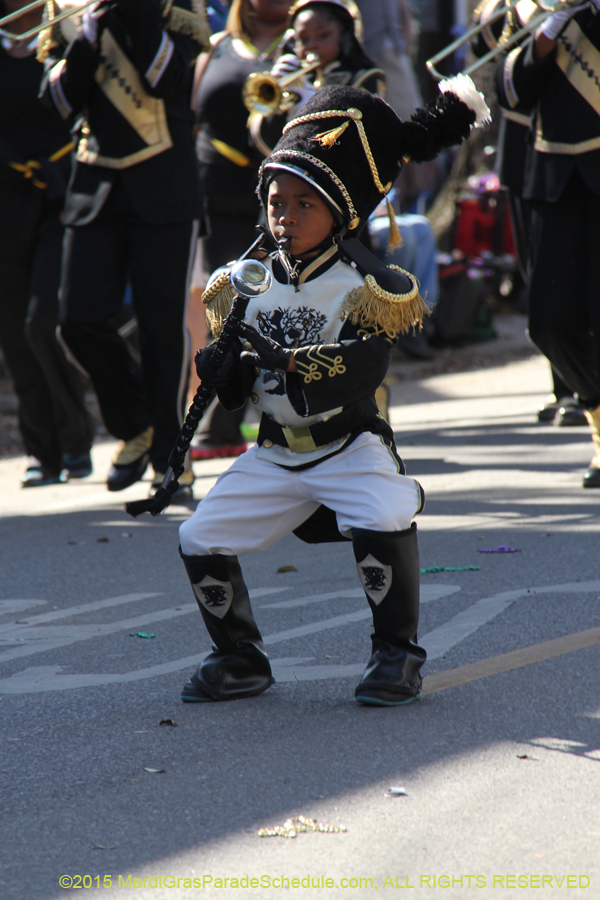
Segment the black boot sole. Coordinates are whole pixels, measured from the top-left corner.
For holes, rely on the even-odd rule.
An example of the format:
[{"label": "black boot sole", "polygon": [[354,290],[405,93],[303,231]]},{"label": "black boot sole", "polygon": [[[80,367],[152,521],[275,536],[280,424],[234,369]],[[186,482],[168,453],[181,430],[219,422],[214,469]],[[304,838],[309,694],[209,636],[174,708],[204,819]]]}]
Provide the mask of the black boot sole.
[{"label": "black boot sole", "polygon": [[244,692],[238,692],[229,696],[215,696],[208,693],[203,690],[203,685],[196,676],[192,676],[192,678],[185,684],[181,694],[181,701],[194,703],[201,702],[223,702],[231,700],[245,699],[251,697],[259,695],[268,689],[275,681],[274,677],[270,679],[269,683],[256,689]]},{"label": "black boot sole", "polygon": [[590,466],[584,476],[582,486],[589,489],[600,488],[600,468]]},{"label": "black boot sole", "polygon": [[393,707],[407,705],[420,699],[420,693],[410,697],[395,700],[382,698],[375,695],[363,694],[365,695],[357,695],[355,698],[356,704],[364,706]]}]

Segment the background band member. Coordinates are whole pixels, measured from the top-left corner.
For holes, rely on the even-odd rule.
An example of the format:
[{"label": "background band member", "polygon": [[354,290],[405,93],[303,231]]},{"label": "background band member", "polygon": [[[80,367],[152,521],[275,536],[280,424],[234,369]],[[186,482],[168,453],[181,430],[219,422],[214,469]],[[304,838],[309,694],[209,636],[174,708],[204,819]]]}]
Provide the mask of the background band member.
[{"label": "background band member", "polygon": [[[84,404],[84,378],[66,356],[56,337],[63,228],[60,220],[70,168],[71,139],[67,125],[41,105],[38,94],[44,71],[36,57],[37,37],[24,42],[2,38],[0,49],[0,229],[0,342],[19,402],[19,426],[29,461],[21,482],[24,487],[39,486],[91,474],[90,448],[93,438],[93,426]],[[41,10],[33,10],[11,23],[11,32],[24,33],[41,22]],[[0,6],[0,16],[27,6],[27,0],[9,0]]]},{"label": "background band member", "polygon": [[[255,193],[257,173],[263,155],[253,144],[247,127],[248,113],[242,99],[242,88],[248,76],[255,72],[268,71],[277,55],[289,22],[288,15],[289,0],[234,0],[230,9],[225,31],[211,36],[211,52],[200,57],[196,69],[193,105],[200,128],[197,139],[197,148],[208,233],[202,242],[203,262],[208,272],[239,256],[254,239],[261,207]],[[196,441],[191,449],[192,459],[205,459],[222,456],[237,455],[246,449],[246,442],[239,429],[244,416],[244,408],[227,413],[216,400],[203,418]]]},{"label": "background band member", "polygon": [[585,406],[594,445],[594,456],[585,475],[583,487],[600,487],[600,280],[598,244],[600,237],[600,95],[596,83],[600,69],[600,1],[592,0],[553,14],[546,20],[529,43],[509,52],[497,71],[497,85],[500,102],[511,111],[536,108],[525,172],[523,195],[531,204],[531,271],[529,325],[530,337]]},{"label": "background band member", "polygon": [[[530,208],[523,196],[523,184],[532,110],[521,111],[503,108],[498,138],[497,169],[502,186],[506,189],[520,271],[525,284],[529,285]],[[485,26],[470,46],[476,56],[481,57],[520,30],[525,28],[530,20],[540,14],[540,7],[532,0],[521,0],[502,17],[491,22],[492,16],[506,5],[502,0],[483,0],[475,10],[474,19]],[[538,421],[554,421],[561,425],[587,425],[583,412],[573,394],[551,366],[553,394],[538,410]],[[525,30],[523,40],[530,34]]]},{"label": "background band member", "polygon": [[270,72],[275,78],[285,77],[294,72],[301,74],[303,65],[313,57],[320,62],[320,68],[309,70],[295,83],[290,86],[290,91],[298,95],[298,103],[286,107],[284,113],[275,108],[274,115],[265,118],[256,112],[252,113],[249,123],[253,140],[264,155],[268,155],[281,134],[287,121],[294,116],[295,109],[321,87],[332,85],[345,85],[362,88],[385,98],[385,75],[366,55],[361,42],[363,26],[358,6],[351,0],[298,0],[290,9],[291,34],[282,48],[282,55]]},{"label": "background band member", "polygon": [[[122,0],[113,6],[100,3],[83,14],[83,33],[65,49],[54,45],[53,31],[48,34],[49,66],[41,99],[70,123],[78,123],[75,162],[65,204],[66,233],[62,277],[62,333],[71,350],[92,379],[107,429],[122,442],[107,479],[108,490],[119,491],[142,477],[150,460],[154,468],[154,485],[159,484],[166,469],[169,452],[179,428],[189,365],[184,318],[188,292],[188,275],[195,248],[201,200],[193,138],[190,104],[194,59],[209,36],[205,16],[194,0]],[[140,335],[141,367],[136,364],[118,330],[116,317],[129,279]],[[190,495],[193,476],[189,471],[182,480],[182,491]]]}]

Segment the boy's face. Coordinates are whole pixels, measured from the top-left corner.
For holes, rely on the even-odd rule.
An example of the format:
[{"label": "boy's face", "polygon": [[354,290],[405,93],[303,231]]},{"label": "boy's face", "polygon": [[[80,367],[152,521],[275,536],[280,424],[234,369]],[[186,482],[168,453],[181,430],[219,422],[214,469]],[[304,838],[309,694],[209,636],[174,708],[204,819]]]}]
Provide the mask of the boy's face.
[{"label": "boy's face", "polygon": [[295,54],[303,59],[310,53],[316,53],[323,67],[335,61],[341,54],[343,31],[341,24],[324,13],[311,10],[307,10],[298,14],[294,19],[295,45]]},{"label": "boy's face", "polygon": [[327,205],[317,192],[301,179],[286,173],[281,173],[269,184],[268,201],[268,219],[271,232],[277,240],[288,237],[291,241],[289,253],[295,258],[308,259],[317,254],[309,252],[316,246],[335,233],[335,222]]}]

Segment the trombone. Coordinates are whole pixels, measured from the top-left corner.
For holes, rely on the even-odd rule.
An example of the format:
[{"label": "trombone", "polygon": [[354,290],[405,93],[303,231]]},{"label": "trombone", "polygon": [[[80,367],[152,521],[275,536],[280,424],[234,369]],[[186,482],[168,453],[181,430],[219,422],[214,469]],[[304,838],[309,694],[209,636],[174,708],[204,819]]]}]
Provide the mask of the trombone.
[{"label": "trombone", "polygon": [[[298,95],[294,91],[292,85],[309,73],[320,69],[321,65],[319,58],[311,53],[302,61],[302,65],[297,69],[277,79],[268,72],[259,72],[251,74],[245,81],[242,91],[242,99],[249,112],[265,116],[284,112],[291,108],[298,100]],[[318,75],[313,87],[318,87],[322,77]]]},{"label": "trombone", "polygon": [[0,36],[14,42],[24,42],[38,34],[45,29],[59,23],[68,18],[83,13],[86,9],[94,4],[97,0],[89,0],[83,4],[74,6],[70,3],[68,8],[52,18],[44,18],[40,24],[23,33],[19,34],[4,30],[3,26],[40,7],[46,6],[47,0],[33,0],[35,1],[1,18],[0,19]]},{"label": "trombone", "polygon": [[[511,47],[521,41],[526,34],[530,34],[551,15],[562,8],[568,8],[577,4],[581,0],[533,0],[541,12],[533,17],[521,28],[509,37],[505,39],[501,38],[496,46],[463,70],[463,74],[470,75],[488,62],[494,59]],[[447,58],[464,44],[470,41],[481,32],[513,10],[519,5],[520,0],[513,0],[495,11],[492,15],[486,18],[485,22],[481,22],[426,61],[427,70],[437,81],[447,77],[436,69],[438,63]]]}]

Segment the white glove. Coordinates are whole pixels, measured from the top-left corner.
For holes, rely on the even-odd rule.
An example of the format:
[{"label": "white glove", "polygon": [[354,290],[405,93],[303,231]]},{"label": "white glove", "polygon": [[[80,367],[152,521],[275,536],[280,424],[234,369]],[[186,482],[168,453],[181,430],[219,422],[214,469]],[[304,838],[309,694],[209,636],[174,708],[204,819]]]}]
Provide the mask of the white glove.
[{"label": "white glove", "polygon": [[84,10],[82,21],[82,28],[84,36],[89,43],[93,45],[97,42],[98,36],[98,27],[100,18],[104,15],[108,8],[106,4],[98,2]]},{"label": "white glove", "polygon": [[[589,6],[588,0],[583,1],[568,9],[559,11],[552,14],[542,25],[540,31],[550,40],[555,41],[574,16]],[[600,0],[590,0],[597,9],[600,9]]]},{"label": "white glove", "polygon": [[302,67],[302,61],[293,54],[289,53],[281,56],[275,63],[270,72],[271,75],[278,78],[298,70]]}]

